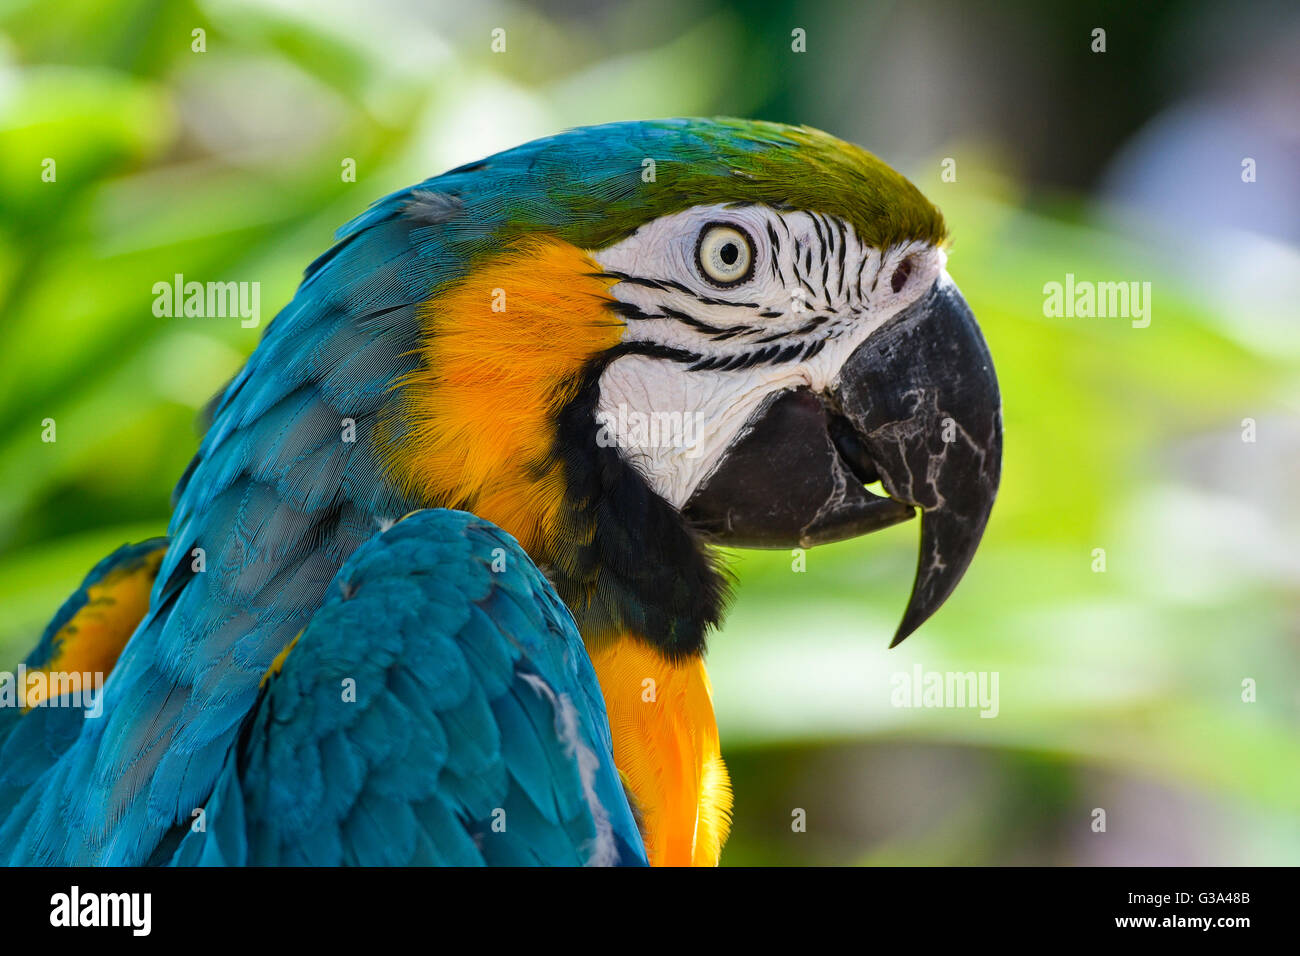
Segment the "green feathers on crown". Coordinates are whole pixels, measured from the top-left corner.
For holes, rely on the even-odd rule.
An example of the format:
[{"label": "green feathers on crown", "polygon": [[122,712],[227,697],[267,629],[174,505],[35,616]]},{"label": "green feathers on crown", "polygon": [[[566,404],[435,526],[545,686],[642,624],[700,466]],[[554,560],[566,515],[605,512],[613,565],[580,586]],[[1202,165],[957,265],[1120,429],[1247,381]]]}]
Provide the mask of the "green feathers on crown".
[{"label": "green feathers on crown", "polygon": [[[520,149],[535,149],[528,166],[545,198],[540,205],[561,207],[568,214],[551,224],[563,238],[585,248],[599,248],[626,237],[644,222],[697,205],[745,202],[812,211],[838,217],[851,224],[862,241],[878,249],[915,239],[938,244],[947,236],[941,213],[905,178],[874,155],[818,130],[768,122],[728,119],[679,119],[615,124],[573,130]],[[526,217],[509,217],[517,228],[528,225]]]}]

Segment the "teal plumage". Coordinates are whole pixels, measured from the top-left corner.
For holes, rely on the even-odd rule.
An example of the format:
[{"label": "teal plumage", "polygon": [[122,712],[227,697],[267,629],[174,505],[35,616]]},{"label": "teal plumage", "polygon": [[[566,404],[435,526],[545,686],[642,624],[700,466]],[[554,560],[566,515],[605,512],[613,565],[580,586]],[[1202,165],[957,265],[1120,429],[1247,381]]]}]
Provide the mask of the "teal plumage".
[{"label": "teal plumage", "polygon": [[[644,851],[610,756],[610,735],[596,678],[570,615],[526,554],[506,533],[463,512],[420,511],[356,550],[332,583],[324,603],[262,697],[238,747],[230,752],[205,812],[204,829],[187,831],[173,864],[337,865],[645,863]],[[345,700],[345,681],[355,681],[355,704]]]},{"label": "teal plumage", "polygon": [[[539,231],[591,249],[625,238],[650,218],[731,193],[740,179],[763,201],[837,205],[847,189],[866,190],[864,236],[884,243],[896,234],[940,235],[943,225],[905,179],[857,158],[843,176],[801,181],[796,153],[812,164],[835,162],[833,140],[811,131],[739,121],[669,120],[575,129],[457,169],[381,199],[340,231],[335,245],[308,268],[295,297],[273,321],[255,352],[212,407],[211,425],[175,493],[167,551],[146,613],[104,691],[105,716],[48,742],[0,807],[0,862],[134,865],[168,860],[196,809],[212,801],[228,807],[206,836],[184,836],[178,861],[327,859],[369,862],[387,859],[365,827],[393,827],[407,861],[474,856],[446,820],[477,828],[493,801],[506,801],[520,819],[545,821],[536,845],[507,839],[491,852],[516,861],[551,852],[569,861],[590,827],[571,785],[577,757],[556,750],[544,731],[557,699],[572,698],[584,736],[600,761],[598,800],[624,841],[619,857],[633,860],[639,852],[621,790],[610,774],[600,695],[562,605],[534,570],[497,579],[457,578],[448,555],[501,533],[475,523],[456,527],[449,517],[413,517],[375,541],[380,528],[410,511],[439,505],[390,481],[373,436],[400,383],[419,361],[420,306],[490,253]],[[414,683],[432,681],[448,663],[418,642],[408,600],[446,628],[428,639],[463,664],[471,698],[415,720]],[[388,692],[332,731],[314,695],[334,691],[326,677],[343,662],[383,683]],[[284,799],[268,769],[279,758],[296,761],[304,780],[321,781],[319,832],[275,815]],[[390,593],[391,632],[362,626],[343,591],[355,577],[366,594]],[[265,735],[273,712],[310,715],[287,726],[302,752]],[[390,766],[401,746],[426,756],[425,776],[404,777]],[[268,694],[259,684],[275,658],[301,632],[302,640]],[[422,576],[384,562],[407,550],[440,573]],[[383,663],[399,656],[412,672],[399,678]],[[657,184],[646,189],[644,160],[657,161]],[[488,589],[477,604],[456,591],[472,585]],[[876,176],[898,194],[873,200]],[[365,641],[350,646],[341,629],[354,624]],[[508,742],[483,749],[494,728]],[[451,695],[451,683],[427,689]]]}]

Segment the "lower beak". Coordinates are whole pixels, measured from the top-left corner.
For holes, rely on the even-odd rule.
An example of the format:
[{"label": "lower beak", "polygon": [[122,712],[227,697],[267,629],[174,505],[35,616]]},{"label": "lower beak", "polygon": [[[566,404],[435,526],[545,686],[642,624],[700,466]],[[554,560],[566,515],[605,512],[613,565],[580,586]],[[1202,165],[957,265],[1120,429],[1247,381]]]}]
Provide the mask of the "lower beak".
[{"label": "lower beak", "polygon": [[[945,272],[926,295],[871,335],[853,352],[826,394],[799,389],[776,394],[753,416],[745,433],[686,504],[686,517],[722,543],[743,547],[803,547],[857,536],[903,521],[921,509],[920,555],[911,597],[891,646],[897,645],[934,613],[954,590],[978,548],[998,489],[1002,449],[1001,402],[991,357],[970,309]],[[889,498],[870,494],[864,486],[880,479]]]}]

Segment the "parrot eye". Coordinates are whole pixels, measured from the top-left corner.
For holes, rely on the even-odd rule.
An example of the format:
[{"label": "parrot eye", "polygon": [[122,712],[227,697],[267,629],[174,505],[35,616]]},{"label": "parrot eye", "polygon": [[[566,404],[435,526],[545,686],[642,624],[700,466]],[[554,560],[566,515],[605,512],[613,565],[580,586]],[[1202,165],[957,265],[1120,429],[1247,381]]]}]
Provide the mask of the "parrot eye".
[{"label": "parrot eye", "polygon": [[721,223],[709,223],[701,230],[696,249],[697,263],[705,279],[716,286],[725,287],[737,285],[751,277],[754,266],[754,255],[752,242],[746,233],[736,227]]}]

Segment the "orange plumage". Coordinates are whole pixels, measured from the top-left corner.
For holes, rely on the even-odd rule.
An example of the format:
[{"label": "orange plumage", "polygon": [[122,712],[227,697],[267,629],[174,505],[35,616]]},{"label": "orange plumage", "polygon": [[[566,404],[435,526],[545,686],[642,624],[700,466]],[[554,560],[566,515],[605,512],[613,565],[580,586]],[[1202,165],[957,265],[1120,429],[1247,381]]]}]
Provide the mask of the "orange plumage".
[{"label": "orange plumage", "polygon": [[[47,675],[88,673],[106,675],[111,672],[121,652],[148,609],[151,589],[167,548],[161,545],[139,561],[112,570],[98,583],[88,586],[86,602],[54,637],[54,655],[43,669]],[[26,689],[25,707],[40,705],[50,691],[48,685],[37,685]]]},{"label": "orange plumage", "polygon": [[510,532],[539,564],[547,562],[562,538],[563,465],[554,451],[556,415],[576,394],[581,369],[595,355],[619,343],[625,324],[608,309],[610,280],[596,277],[600,268],[581,250],[556,238],[542,236],[485,263],[463,280],[438,292],[423,307],[425,361],[398,385],[403,394],[397,411],[407,428],[388,422],[376,429],[376,440],[400,484],[445,506],[473,512]]},{"label": "orange plumage", "polygon": [[591,655],[602,689],[613,736],[615,762],[638,811],[650,863],[661,866],[716,866],[730,826],[732,795],[728,773],[721,757],[709,681],[702,659],[696,657],[677,665],[670,664],[655,649],[632,637],[606,644]]}]

